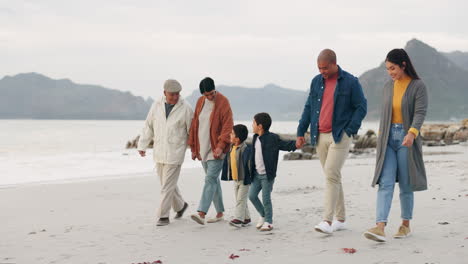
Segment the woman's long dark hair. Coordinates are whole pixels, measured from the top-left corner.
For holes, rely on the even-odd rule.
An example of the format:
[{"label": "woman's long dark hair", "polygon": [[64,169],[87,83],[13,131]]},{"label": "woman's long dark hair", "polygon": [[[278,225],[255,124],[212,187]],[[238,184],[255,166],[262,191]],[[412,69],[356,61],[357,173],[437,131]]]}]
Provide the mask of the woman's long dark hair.
[{"label": "woman's long dark hair", "polygon": [[[400,68],[404,68],[404,71],[410,78],[415,79],[420,79],[407,53],[404,49],[393,49],[387,54],[386,61],[399,65]],[[405,62],[405,64],[402,63]]]}]

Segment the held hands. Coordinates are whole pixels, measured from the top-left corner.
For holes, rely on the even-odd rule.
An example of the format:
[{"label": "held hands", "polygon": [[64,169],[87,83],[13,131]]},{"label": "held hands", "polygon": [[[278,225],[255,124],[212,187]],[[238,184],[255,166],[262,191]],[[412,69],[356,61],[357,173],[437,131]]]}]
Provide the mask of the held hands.
[{"label": "held hands", "polygon": [[411,132],[409,132],[404,138],[402,144],[403,146],[410,147],[412,146],[415,138],[415,135]]},{"label": "held hands", "polygon": [[296,148],[298,149],[302,148],[305,144],[305,138],[303,137],[297,137],[296,144]]},{"label": "held hands", "polygon": [[219,159],[223,153],[223,150],[222,149],[218,147],[218,149],[217,147],[213,153],[213,155],[215,159]]},{"label": "held hands", "polygon": [[146,151],[143,151],[139,150],[138,152],[141,157],[145,157],[146,155]]},{"label": "held hands", "polygon": [[199,159],[197,160],[201,160],[201,156],[196,154],[195,152],[192,152],[192,160]]},{"label": "held hands", "polygon": [[[220,148],[216,148],[213,152],[213,156],[215,159],[219,159],[223,153],[223,150]],[[198,155],[194,152],[192,152],[192,160],[193,160],[197,159],[201,161],[202,159],[199,153]]]}]

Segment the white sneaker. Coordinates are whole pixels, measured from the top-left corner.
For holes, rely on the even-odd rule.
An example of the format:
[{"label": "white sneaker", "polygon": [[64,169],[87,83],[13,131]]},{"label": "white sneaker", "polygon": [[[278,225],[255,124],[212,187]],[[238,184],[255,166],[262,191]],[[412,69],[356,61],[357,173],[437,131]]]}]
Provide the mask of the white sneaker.
[{"label": "white sneaker", "polygon": [[256,228],[259,229],[262,227],[265,222],[265,221],[264,217],[260,217],[256,225]]},{"label": "white sneaker", "polygon": [[327,222],[325,221],[323,221],[319,223],[319,224],[315,226],[315,229],[318,233],[319,232],[327,234],[332,234],[333,232],[332,226]]},{"label": "white sneaker", "polygon": [[198,215],[200,214],[192,214],[191,217],[191,219],[198,223],[198,224],[203,225],[205,224],[205,219],[200,216]]},{"label": "white sneaker", "polygon": [[207,223],[215,223],[221,221],[225,220],[224,219],[224,216],[218,217],[214,216],[216,217],[209,218],[207,221]]},{"label": "white sneaker", "polygon": [[346,222],[342,222],[334,220],[332,224],[332,228],[333,232],[338,231],[344,230],[348,229],[346,227]]},{"label": "white sneaker", "polygon": [[267,222],[263,222],[265,223],[261,226],[260,231],[271,231],[273,229],[273,225]]}]

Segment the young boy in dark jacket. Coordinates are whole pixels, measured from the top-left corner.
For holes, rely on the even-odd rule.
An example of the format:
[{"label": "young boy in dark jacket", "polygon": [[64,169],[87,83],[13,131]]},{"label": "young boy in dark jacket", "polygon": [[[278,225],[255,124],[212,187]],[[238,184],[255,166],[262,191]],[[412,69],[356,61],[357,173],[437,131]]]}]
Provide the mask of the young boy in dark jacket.
[{"label": "young boy in dark jacket", "polygon": [[221,180],[228,181],[234,181],[234,191],[236,199],[235,218],[229,222],[229,224],[238,228],[249,225],[251,221],[247,203],[247,198],[249,189],[251,182],[251,154],[252,150],[250,145],[247,145],[245,141],[248,136],[248,130],[246,126],[241,124],[234,126],[230,136],[231,148],[225,157],[223,165]]},{"label": "young boy in dark jacket", "polygon": [[[269,113],[259,113],[254,116],[253,125],[253,131],[255,134],[253,138],[252,169],[252,182],[249,194],[249,198],[261,216],[256,226],[261,231],[269,231],[273,229],[273,222],[272,218],[273,214],[271,199],[271,194],[277,170],[278,159],[280,150],[287,151],[296,151],[296,141],[284,141],[276,134],[269,132],[272,121]],[[259,191],[262,191],[262,202],[258,197]]]}]

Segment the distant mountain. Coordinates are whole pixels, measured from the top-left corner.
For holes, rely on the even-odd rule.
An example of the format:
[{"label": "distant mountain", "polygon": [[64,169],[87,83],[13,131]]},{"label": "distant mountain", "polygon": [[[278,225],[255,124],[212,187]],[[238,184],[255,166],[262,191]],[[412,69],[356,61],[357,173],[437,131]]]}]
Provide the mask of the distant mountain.
[{"label": "distant mountain", "polygon": [[[429,98],[428,120],[446,120],[454,118],[468,118],[468,105],[465,100],[468,96],[468,71],[458,65],[462,63],[465,53],[455,52],[448,56],[439,52],[435,49],[416,39],[408,41],[405,49],[409,54],[418,73],[428,88]],[[269,112],[275,120],[299,120],[307,96],[307,92],[283,88],[271,84],[261,88],[254,89],[235,86],[218,86],[217,89],[227,96],[231,103],[236,120],[250,120],[255,113],[262,111]],[[367,120],[373,120],[378,119],[382,97],[383,86],[389,79],[384,63],[381,63],[377,68],[367,71],[359,77],[368,101],[368,111]],[[200,95],[198,91],[194,91],[187,99],[194,107]],[[455,60],[454,54],[459,54],[458,64],[451,60]]]},{"label": "distant mountain", "polygon": [[468,52],[454,51],[455,52],[445,53],[441,53],[453,62],[459,66],[463,68],[468,71]]},{"label": "distant mountain", "polygon": [[[235,120],[252,120],[255,114],[261,112],[267,112],[271,115],[273,120],[299,120],[301,114],[307,97],[307,92],[284,88],[271,84],[269,84],[262,88],[247,88],[236,86],[229,86],[219,85],[216,89],[225,95],[229,99],[233,112]],[[197,89],[191,95],[187,97],[187,101],[194,107],[195,107],[197,100],[201,95]]]},{"label": "distant mountain", "polygon": [[[83,85],[74,83],[68,79],[54,80],[36,73],[29,73],[4,77],[0,82],[0,118],[64,119],[144,119],[153,101],[151,98],[145,100],[128,92],[124,92],[93,85]],[[468,118],[468,105],[465,100],[468,96],[468,53],[461,52],[441,53],[419,40],[413,39],[408,42],[405,48],[409,54],[422,80],[426,83],[429,94],[429,107],[427,120],[447,120],[453,118]],[[251,120],[254,114],[260,112],[269,112],[274,120],[299,120],[308,92],[283,88],[273,84],[269,84],[262,88],[250,88],[220,85],[216,88],[227,96],[233,109],[235,120]],[[378,118],[382,92],[385,82],[389,80],[384,62],[376,68],[368,71],[359,77],[368,101],[368,111],[367,120],[374,120]],[[196,89],[191,95],[187,97],[187,101],[194,107],[200,95]]]},{"label": "distant mountain", "polygon": [[[468,97],[468,70],[464,69],[450,60],[443,54],[426,44],[416,39],[407,42],[405,49],[408,53],[414,65],[419,76],[425,83],[428,89],[429,97],[428,120],[447,120],[453,118],[464,118],[468,117],[468,105],[466,101]],[[380,66],[364,73],[359,78],[368,99],[368,119],[374,119],[379,117],[379,107],[382,100],[381,96],[384,84],[389,78],[386,72],[385,65],[383,62]]]},{"label": "distant mountain", "polygon": [[152,99],[145,100],[141,97],[134,96],[129,92],[124,92],[93,85],[87,85],[77,84],[67,79],[54,80],[43,75],[35,73],[25,73],[16,75],[11,77],[7,76],[0,80],[0,118],[45,119],[144,119],[152,103]]}]

